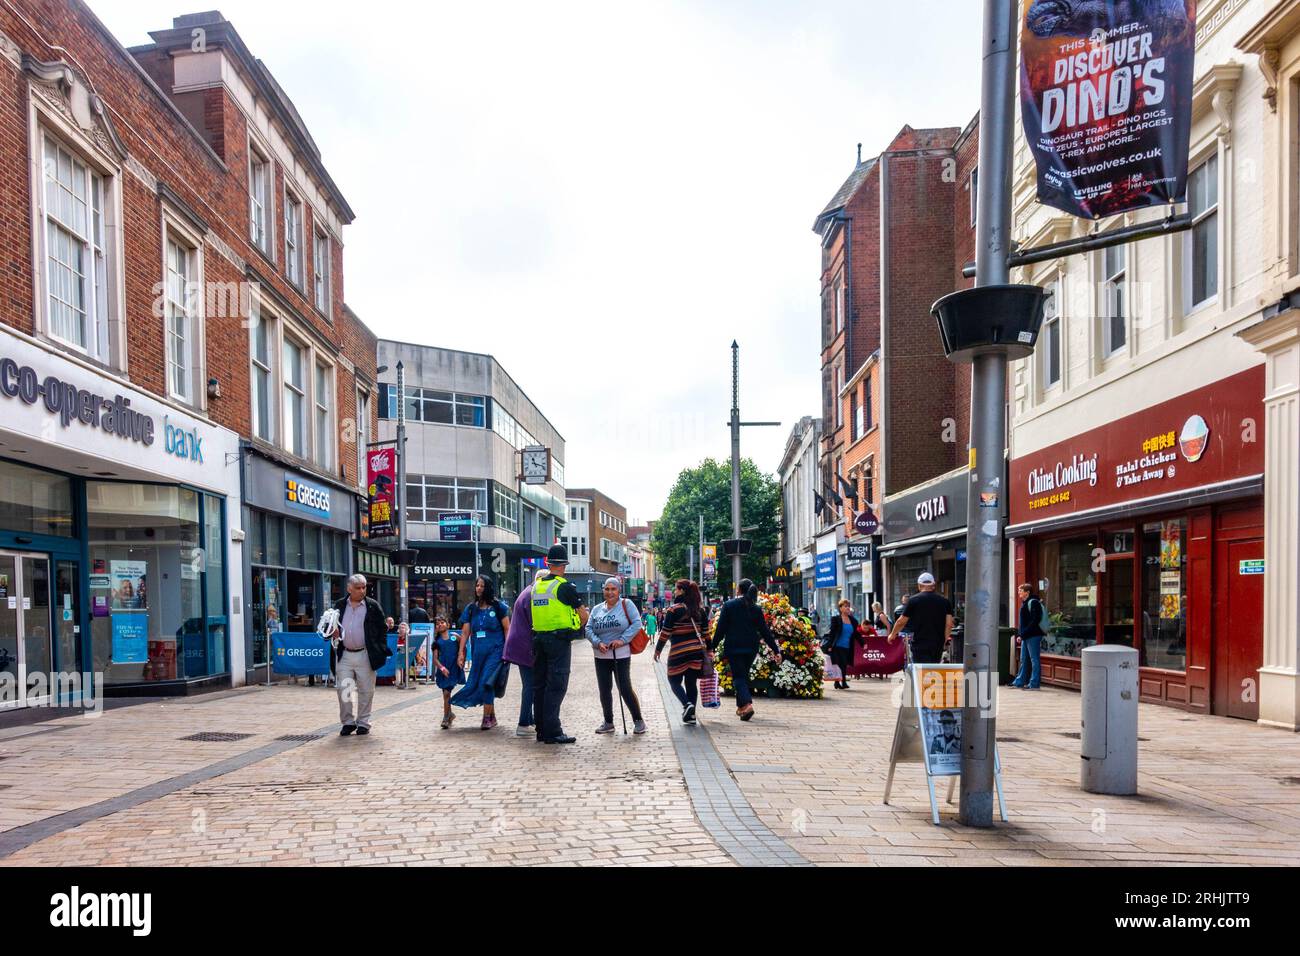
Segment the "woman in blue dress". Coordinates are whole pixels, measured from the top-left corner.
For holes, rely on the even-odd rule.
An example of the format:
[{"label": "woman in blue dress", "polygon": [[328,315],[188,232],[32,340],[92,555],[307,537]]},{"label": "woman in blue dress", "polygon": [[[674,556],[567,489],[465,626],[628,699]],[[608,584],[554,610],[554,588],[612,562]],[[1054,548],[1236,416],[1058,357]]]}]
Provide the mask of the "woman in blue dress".
[{"label": "woman in blue dress", "polygon": [[[433,645],[433,672],[436,685],[443,691],[443,717],[440,727],[447,730],[455,718],[450,706],[452,691],[466,680],[463,668],[459,662],[460,633],[450,632],[446,615],[438,614],[434,624],[435,631],[431,638]],[[427,640],[417,659],[418,666],[424,666],[429,647]]]},{"label": "woman in blue dress", "polygon": [[462,639],[458,654],[458,664],[463,668],[467,651],[472,640],[472,666],[466,685],[451,698],[451,704],[462,707],[483,706],[484,712],[481,729],[486,730],[496,726],[494,707],[496,695],[495,686],[502,663],[505,635],[509,625],[509,608],[496,597],[494,584],[485,576],[479,576],[475,583],[476,601],[465,608],[459,622],[462,628]]}]

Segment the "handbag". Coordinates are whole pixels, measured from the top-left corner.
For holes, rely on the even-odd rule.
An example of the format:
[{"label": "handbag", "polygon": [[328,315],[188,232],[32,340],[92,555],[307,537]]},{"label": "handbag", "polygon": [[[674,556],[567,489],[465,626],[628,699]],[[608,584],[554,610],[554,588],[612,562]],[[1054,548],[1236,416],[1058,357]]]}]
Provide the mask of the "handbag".
[{"label": "handbag", "polygon": [[[629,642],[629,646],[632,654],[638,654],[643,652],[650,642],[650,638],[645,629],[644,623],[640,628],[632,637]],[[627,600],[625,597],[623,601],[625,615],[630,622],[631,618],[626,608]]]},{"label": "handbag", "polygon": [[702,673],[697,685],[701,706],[708,708],[716,708],[721,706],[721,697],[717,672],[713,662],[713,654],[701,634],[697,623],[692,618],[692,624],[703,651]]}]

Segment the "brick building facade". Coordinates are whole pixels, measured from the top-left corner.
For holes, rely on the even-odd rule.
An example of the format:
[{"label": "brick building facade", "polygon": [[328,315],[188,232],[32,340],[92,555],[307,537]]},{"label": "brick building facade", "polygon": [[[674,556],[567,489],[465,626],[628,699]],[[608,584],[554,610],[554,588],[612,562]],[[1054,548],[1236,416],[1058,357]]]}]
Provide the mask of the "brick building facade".
[{"label": "brick building facade", "polygon": [[[14,671],[69,670],[101,672],[110,691],[243,682],[253,667],[265,663],[267,630],[309,627],[352,569],[363,446],[375,433],[375,337],[344,304],[342,231],[354,216],[291,101],[227,21],[214,12],[178,18],[145,46],[125,50],[80,0],[17,0],[0,8],[0,255],[0,390],[11,414],[0,435],[0,577],[34,573],[55,583],[51,645],[9,653]],[[4,492],[41,487],[42,507],[25,506]],[[0,659],[5,658],[5,622],[0,622]]]},{"label": "brick building facade", "polygon": [[568,547],[572,563],[569,576],[590,600],[601,600],[601,588],[606,578],[620,574],[619,566],[627,560],[628,529],[626,508],[599,490],[592,488],[572,488],[566,490],[566,499],[569,509],[569,520],[561,541]]},{"label": "brick building facade", "polygon": [[[963,465],[969,428],[969,369],[947,362],[929,309],[936,299],[966,284],[959,273],[973,249],[972,182],[978,151],[977,120],[966,128],[914,129],[906,125],[880,155],[862,160],[813,224],[822,241],[822,348],[824,437],[822,441],[820,494],[829,502],[819,530],[819,552],[829,549],[833,533],[836,553],[834,585],[824,576],[815,602],[823,611],[842,595],[850,597],[861,615],[873,600],[889,597],[888,562],[882,564],[880,551],[889,541],[886,502]],[[861,535],[853,526],[854,517],[869,506],[881,527],[875,534]]]}]

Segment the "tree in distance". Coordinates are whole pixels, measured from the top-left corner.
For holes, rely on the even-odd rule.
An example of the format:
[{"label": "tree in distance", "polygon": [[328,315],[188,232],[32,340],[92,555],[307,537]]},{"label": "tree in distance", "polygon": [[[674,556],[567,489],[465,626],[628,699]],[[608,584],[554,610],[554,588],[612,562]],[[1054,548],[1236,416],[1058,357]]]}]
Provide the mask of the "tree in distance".
[{"label": "tree in distance", "polygon": [[[722,553],[721,540],[732,537],[731,514],[731,475],[730,462],[707,458],[694,468],[685,469],[679,474],[653,532],[651,543],[659,567],[668,582],[689,576],[688,548],[695,547],[698,553],[699,529],[698,515],[704,515],[704,542],[718,544],[717,561],[717,591],[728,597],[733,594],[732,561]],[[753,540],[752,550],[742,560],[742,574],[762,585],[770,572],[770,557],[779,547],[781,493],[778,479],[762,472],[750,458],[741,460],[740,479],[742,527],[757,526],[755,530],[742,535]],[[695,579],[701,578],[699,553],[695,557]]]}]

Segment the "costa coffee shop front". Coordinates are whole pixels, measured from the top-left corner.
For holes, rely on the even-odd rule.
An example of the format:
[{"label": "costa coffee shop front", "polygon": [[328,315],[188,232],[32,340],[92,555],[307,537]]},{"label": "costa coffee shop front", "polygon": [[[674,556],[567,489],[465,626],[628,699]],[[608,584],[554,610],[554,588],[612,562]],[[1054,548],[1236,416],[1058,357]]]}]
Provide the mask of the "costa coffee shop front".
[{"label": "costa coffee shop front", "polygon": [[1042,647],[1043,681],[1078,688],[1081,650],[1098,643],[1132,646],[1139,651],[1141,699],[1191,710],[1250,719],[1258,718],[1258,681],[1263,652],[1264,511],[1263,369],[1262,365],[1011,460],[1009,528],[1015,579],[1036,584],[1054,624]]}]

